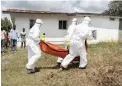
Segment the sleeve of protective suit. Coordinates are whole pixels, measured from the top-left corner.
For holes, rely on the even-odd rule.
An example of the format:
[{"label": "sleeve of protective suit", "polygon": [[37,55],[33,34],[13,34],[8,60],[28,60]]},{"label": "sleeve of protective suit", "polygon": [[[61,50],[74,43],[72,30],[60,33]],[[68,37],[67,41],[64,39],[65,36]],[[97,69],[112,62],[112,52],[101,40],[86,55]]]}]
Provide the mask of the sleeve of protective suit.
[{"label": "sleeve of protective suit", "polygon": [[89,32],[89,31],[88,27],[84,27],[85,29],[80,30],[78,36],[80,39],[85,39],[87,36]]},{"label": "sleeve of protective suit", "polygon": [[32,28],[32,29],[31,33],[32,32],[29,37],[38,43],[40,42],[40,37],[39,39],[40,33],[40,31],[38,27],[36,27]]},{"label": "sleeve of protective suit", "polygon": [[70,26],[69,26],[65,37],[65,41],[67,41],[69,38]]},{"label": "sleeve of protective suit", "polygon": [[87,37],[88,40],[92,40],[93,38],[92,33],[93,32],[89,29]]},{"label": "sleeve of protective suit", "polygon": [[74,26],[70,28],[69,37],[68,39],[70,40],[72,35],[74,31],[75,26],[74,28]]},{"label": "sleeve of protective suit", "polygon": [[69,26],[68,30],[67,31],[67,40],[70,40],[71,37],[75,27],[73,26]]}]

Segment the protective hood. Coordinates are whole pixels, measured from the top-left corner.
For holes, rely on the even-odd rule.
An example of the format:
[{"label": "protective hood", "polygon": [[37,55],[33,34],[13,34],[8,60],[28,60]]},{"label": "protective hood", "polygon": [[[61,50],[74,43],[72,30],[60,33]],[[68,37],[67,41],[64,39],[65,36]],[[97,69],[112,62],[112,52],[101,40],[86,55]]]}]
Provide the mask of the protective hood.
[{"label": "protective hood", "polygon": [[73,18],[72,22],[76,22],[77,20],[77,18]]},{"label": "protective hood", "polygon": [[85,17],[83,20],[83,23],[87,24],[92,20],[88,17]]},{"label": "protective hood", "polygon": [[40,19],[36,19],[36,24],[43,24],[42,20]]},{"label": "protective hood", "polygon": [[38,19],[37,19],[35,24],[34,25],[30,30],[29,33],[28,38],[30,38],[30,39],[35,41],[35,43],[38,43],[40,40],[39,35],[40,37],[40,28],[43,23],[42,20]]},{"label": "protective hood", "polygon": [[73,18],[72,20],[72,24],[76,25],[77,22],[77,18]]}]

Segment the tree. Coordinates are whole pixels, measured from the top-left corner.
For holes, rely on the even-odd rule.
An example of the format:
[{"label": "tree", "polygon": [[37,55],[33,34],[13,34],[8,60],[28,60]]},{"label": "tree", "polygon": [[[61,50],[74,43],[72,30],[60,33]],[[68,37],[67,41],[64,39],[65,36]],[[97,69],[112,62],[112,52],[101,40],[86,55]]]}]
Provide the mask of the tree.
[{"label": "tree", "polygon": [[109,6],[108,4],[109,8],[108,10],[110,15],[115,16],[122,16],[122,1],[118,1],[114,0],[115,1],[110,1]]},{"label": "tree", "polygon": [[[122,1],[112,0],[114,1],[110,1],[109,5],[108,3],[109,9],[104,11],[102,14],[108,14],[112,16],[118,16],[122,17]],[[119,22],[119,29],[122,30],[122,19],[120,19]]]},{"label": "tree", "polygon": [[7,17],[3,19],[1,19],[1,29],[2,29],[8,32],[8,30],[9,32],[12,27],[12,25],[10,21],[10,20],[7,19]]}]

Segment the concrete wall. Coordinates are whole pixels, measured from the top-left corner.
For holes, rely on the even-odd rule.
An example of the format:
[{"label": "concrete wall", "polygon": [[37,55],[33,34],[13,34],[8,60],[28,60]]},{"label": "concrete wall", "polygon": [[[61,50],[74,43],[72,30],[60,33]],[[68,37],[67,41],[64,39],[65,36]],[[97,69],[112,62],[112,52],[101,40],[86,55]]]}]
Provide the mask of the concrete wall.
[{"label": "concrete wall", "polygon": [[[111,19],[107,16],[90,16],[91,20],[91,25],[90,26],[92,31],[95,30],[96,30],[96,39],[90,40],[89,39],[89,43],[93,43],[104,42],[112,42],[110,41],[114,42],[118,41],[119,35],[118,36],[119,32],[119,18],[115,18],[115,20],[114,21],[110,20]],[[70,23],[71,25],[71,19],[75,17],[78,19],[78,23],[81,23],[83,20],[84,16],[76,16],[78,17],[74,16],[72,17],[70,17],[69,25]]]},{"label": "concrete wall", "polygon": [[[59,20],[65,20],[67,21],[67,25],[68,27],[71,23],[71,21],[74,17],[78,19],[78,23],[81,23],[84,17],[85,16],[79,15],[81,16],[68,16],[65,14],[21,14],[19,13],[15,14],[15,13],[11,15],[14,16],[15,16],[15,22],[17,29],[19,32],[20,33],[23,27],[24,28],[25,28],[28,36],[29,28],[29,20],[32,19],[36,20],[38,18],[42,19],[42,20],[44,23],[41,28],[41,33],[39,34],[46,33],[46,37],[50,39],[53,38],[54,42],[56,37],[56,41],[57,39],[58,38],[63,38],[66,34],[66,30],[59,29]],[[113,21],[109,19],[109,16],[96,16],[94,15],[90,16],[90,17],[92,21],[91,22],[92,25],[90,25],[91,29],[92,30],[96,30],[96,37],[97,35],[96,39],[90,41],[91,43],[95,43],[103,41],[118,41],[119,35],[118,36],[119,32],[119,19],[117,18],[116,17],[114,21]]]},{"label": "concrete wall", "polygon": [[28,35],[29,29],[29,20],[32,19],[36,20],[38,18],[42,19],[43,23],[44,23],[41,28],[41,33],[40,34],[44,33],[45,32],[46,33],[46,37],[52,37],[50,38],[58,37],[56,38],[61,37],[62,37],[66,34],[66,30],[59,29],[58,22],[59,24],[59,20],[67,20],[68,22],[68,17],[65,15],[52,15],[46,14],[48,15],[34,14],[16,14],[18,15],[14,15],[16,16],[15,21],[16,26],[19,32],[23,29],[21,28],[25,28]]},{"label": "concrete wall", "polygon": [[118,40],[118,36],[119,32],[118,34],[118,29],[113,29],[99,28],[91,27],[91,30],[96,30],[96,39],[92,40],[89,40],[89,43],[93,43],[106,42],[117,42]]}]

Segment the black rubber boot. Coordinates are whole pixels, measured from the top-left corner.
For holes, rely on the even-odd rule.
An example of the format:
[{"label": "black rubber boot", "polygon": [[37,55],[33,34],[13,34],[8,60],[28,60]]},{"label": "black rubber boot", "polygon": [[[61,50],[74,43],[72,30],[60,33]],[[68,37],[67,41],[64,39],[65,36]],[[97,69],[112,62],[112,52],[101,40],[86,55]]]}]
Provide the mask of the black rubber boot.
[{"label": "black rubber boot", "polygon": [[35,69],[30,69],[26,68],[27,72],[27,74],[31,74],[36,72]]},{"label": "black rubber boot", "polygon": [[30,74],[41,71],[39,69],[35,67],[34,69],[30,69],[26,68],[27,72],[27,74]]},{"label": "black rubber boot", "polygon": [[79,67],[79,69],[86,69],[87,66],[83,67]]},{"label": "black rubber boot", "polygon": [[53,67],[56,68],[58,68],[56,69],[60,68],[61,64],[62,63],[57,63],[57,65]]},{"label": "black rubber boot", "polygon": [[68,70],[68,68],[65,68],[62,66],[59,67],[63,70]]}]

